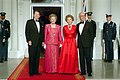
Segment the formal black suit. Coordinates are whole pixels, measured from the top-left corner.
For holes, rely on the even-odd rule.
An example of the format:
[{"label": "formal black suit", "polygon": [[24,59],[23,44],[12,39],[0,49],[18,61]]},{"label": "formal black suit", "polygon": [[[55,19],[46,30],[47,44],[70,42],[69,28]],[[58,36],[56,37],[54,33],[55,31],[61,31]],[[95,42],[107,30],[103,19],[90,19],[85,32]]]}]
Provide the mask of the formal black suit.
[{"label": "formal black suit", "polygon": [[103,26],[103,38],[105,41],[105,55],[106,53],[105,59],[109,62],[111,62],[113,59],[113,55],[114,57],[113,52],[114,52],[113,49],[113,44],[112,40],[115,40],[116,36],[116,23],[115,23],[111,21],[110,23],[105,22]]},{"label": "formal black suit", "polygon": [[[86,72],[85,66],[86,68],[87,65],[87,73],[90,74],[92,73],[92,70],[90,56],[90,50],[93,44],[94,36],[94,31],[93,27],[91,27],[89,22],[87,21],[86,21],[83,28],[81,35],[79,31],[79,26],[82,24],[78,23],[77,25],[78,39],[78,45],[79,51],[80,61],[81,73],[85,74]],[[85,65],[86,62],[86,66]]]},{"label": "formal black suit", "polygon": [[32,46],[30,46],[28,45],[29,59],[29,71],[30,75],[36,74],[39,73],[39,64],[40,52],[42,45],[42,43],[44,39],[44,23],[43,22],[39,20],[40,26],[40,30],[38,33],[38,29],[34,19],[30,19],[32,20],[28,20],[26,24],[26,26],[25,33],[27,42],[30,41],[32,41]]}]

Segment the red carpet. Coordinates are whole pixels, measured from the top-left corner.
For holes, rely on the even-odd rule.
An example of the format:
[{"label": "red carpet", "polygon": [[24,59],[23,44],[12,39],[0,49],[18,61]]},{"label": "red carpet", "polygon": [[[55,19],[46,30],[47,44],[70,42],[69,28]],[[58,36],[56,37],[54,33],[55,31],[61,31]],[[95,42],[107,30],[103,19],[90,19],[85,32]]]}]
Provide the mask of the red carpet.
[{"label": "red carpet", "polygon": [[73,75],[75,74],[61,74],[55,73],[57,74],[52,74],[44,73],[44,58],[41,58],[40,61],[40,67],[39,68],[41,69],[39,69],[42,73],[42,75],[35,75],[31,77],[29,76],[28,69],[28,58],[24,58],[22,61],[10,76],[8,79],[9,80],[85,80],[85,77],[78,74]]}]

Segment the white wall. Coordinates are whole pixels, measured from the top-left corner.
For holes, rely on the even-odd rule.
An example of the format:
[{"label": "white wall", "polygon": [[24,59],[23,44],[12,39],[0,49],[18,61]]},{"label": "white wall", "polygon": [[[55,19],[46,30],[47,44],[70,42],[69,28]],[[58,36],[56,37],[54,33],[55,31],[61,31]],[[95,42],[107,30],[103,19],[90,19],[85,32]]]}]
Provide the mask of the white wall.
[{"label": "white wall", "polygon": [[[119,36],[120,38],[119,34],[120,24],[120,9],[119,11],[120,5],[120,0],[112,0],[111,3],[111,12],[113,16],[112,17],[113,21],[116,22],[117,26],[117,39],[119,39],[120,42]],[[114,58],[117,59],[118,59],[118,52],[117,54],[118,51],[117,46],[118,48],[117,44],[118,46],[117,41],[116,39],[116,41],[114,47]]]},{"label": "white wall", "polygon": [[[9,40],[9,57],[12,58],[20,58],[26,56],[28,56],[27,50],[27,46],[25,38],[25,25],[27,20],[31,18],[30,15],[31,14],[30,7],[31,5],[30,0],[0,0],[0,11],[5,11],[7,14],[6,18],[10,20],[11,24],[11,38]],[[120,21],[120,15],[119,17],[120,9],[119,11],[120,4],[120,0],[88,0],[87,3],[87,11],[93,11],[93,18],[97,23],[98,28],[97,31],[97,36],[95,41],[94,58],[95,59],[102,59],[103,48],[101,42],[101,34],[102,26],[105,21],[105,14],[108,13],[112,13],[113,17],[113,22],[114,20],[117,24],[117,30],[119,29]],[[78,15],[81,11],[82,0],[64,0],[63,19],[63,24],[67,24],[66,23],[64,19],[67,14],[71,14],[73,15],[75,19],[74,24],[78,23],[79,21]],[[117,59],[117,44],[115,41],[115,55],[115,59]],[[117,4],[117,8],[116,6]],[[117,36],[118,38],[118,35]]]},{"label": "white wall", "polygon": [[104,43],[102,41],[102,35],[103,25],[106,20],[105,17],[107,15],[104,15],[111,12],[110,3],[111,3],[110,0],[91,0],[91,10],[93,13],[93,17],[92,15],[93,20],[95,20],[97,25],[96,36],[96,38],[94,44],[94,48],[93,59],[102,59],[104,55],[104,51],[105,53],[104,48]]}]

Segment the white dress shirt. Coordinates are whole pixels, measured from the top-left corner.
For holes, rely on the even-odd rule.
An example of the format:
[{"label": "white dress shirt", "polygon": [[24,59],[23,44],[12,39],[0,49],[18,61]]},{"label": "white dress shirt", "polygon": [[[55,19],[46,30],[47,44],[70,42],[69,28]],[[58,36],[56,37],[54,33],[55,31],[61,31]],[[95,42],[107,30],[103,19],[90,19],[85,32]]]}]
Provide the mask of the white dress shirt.
[{"label": "white dress shirt", "polygon": [[84,24],[80,24],[79,26],[79,30],[80,34],[81,35],[84,27],[85,21]]},{"label": "white dress shirt", "polygon": [[35,21],[35,22],[37,26],[38,32],[40,32],[40,23],[37,21]]}]

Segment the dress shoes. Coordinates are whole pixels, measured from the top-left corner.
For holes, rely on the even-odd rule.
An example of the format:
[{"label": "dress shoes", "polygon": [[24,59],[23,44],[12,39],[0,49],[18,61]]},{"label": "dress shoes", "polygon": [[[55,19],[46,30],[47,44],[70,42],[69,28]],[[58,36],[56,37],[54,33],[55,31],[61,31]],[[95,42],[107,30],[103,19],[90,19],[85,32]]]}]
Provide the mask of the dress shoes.
[{"label": "dress shoes", "polygon": [[104,61],[105,62],[107,62],[106,58]]},{"label": "dress shoes", "polygon": [[80,73],[80,75],[86,75],[86,73]]},{"label": "dress shoes", "polygon": [[3,60],[1,60],[0,63],[3,63]]},{"label": "dress shoes", "polygon": [[35,74],[29,74],[29,76],[33,76]]},{"label": "dress shoes", "polygon": [[88,73],[88,76],[92,76],[92,74],[90,73]]},{"label": "dress shoes", "polygon": [[4,61],[8,61],[8,59],[6,57]]},{"label": "dress shoes", "polygon": [[111,61],[113,60],[108,60],[109,63],[113,62]]},{"label": "dress shoes", "polygon": [[92,61],[93,61],[92,57],[91,60]]},{"label": "dress shoes", "polygon": [[34,73],[37,75],[42,75],[42,73]]}]

